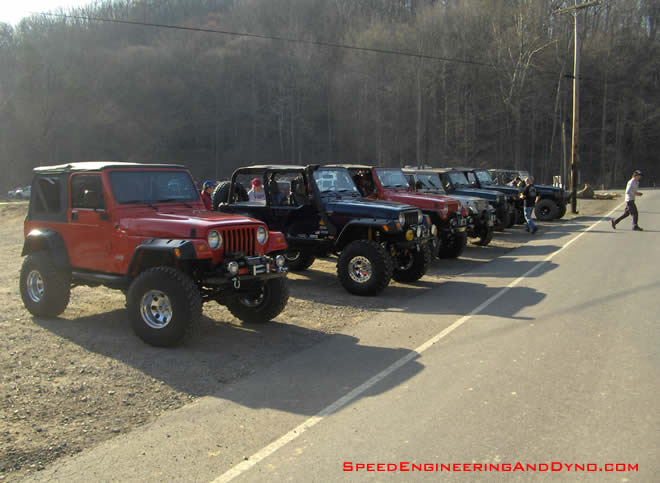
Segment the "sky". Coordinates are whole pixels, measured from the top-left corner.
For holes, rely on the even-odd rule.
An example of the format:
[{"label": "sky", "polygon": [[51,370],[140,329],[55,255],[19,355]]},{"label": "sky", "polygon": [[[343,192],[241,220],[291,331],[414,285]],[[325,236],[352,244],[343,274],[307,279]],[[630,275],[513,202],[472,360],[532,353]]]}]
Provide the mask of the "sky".
[{"label": "sky", "polygon": [[65,9],[71,7],[76,7],[90,3],[92,0],[0,0],[0,22],[3,22],[15,25],[24,17],[30,15],[30,12],[44,12],[53,11],[61,7]]}]

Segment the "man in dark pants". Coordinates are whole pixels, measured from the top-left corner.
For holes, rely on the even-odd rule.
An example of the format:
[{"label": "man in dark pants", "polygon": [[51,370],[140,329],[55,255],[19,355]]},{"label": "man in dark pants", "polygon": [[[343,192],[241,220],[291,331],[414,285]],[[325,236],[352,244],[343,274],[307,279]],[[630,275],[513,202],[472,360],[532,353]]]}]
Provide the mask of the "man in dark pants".
[{"label": "man in dark pants", "polygon": [[526,230],[534,234],[538,229],[533,220],[532,221],[532,216],[538,197],[537,191],[533,183],[533,177],[529,176],[525,181],[526,185],[519,196],[524,199],[524,213],[527,224]]},{"label": "man in dark pants", "polygon": [[638,196],[642,196],[643,194],[638,192],[639,186],[639,181],[642,176],[642,172],[639,170],[635,170],[632,177],[627,184],[625,195],[626,207],[624,213],[619,218],[611,220],[612,228],[616,230],[616,225],[622,220],[631,215],[633,220],[633,231],[644,231],[638,224],[638,211],[636,206],[635,199]]}]

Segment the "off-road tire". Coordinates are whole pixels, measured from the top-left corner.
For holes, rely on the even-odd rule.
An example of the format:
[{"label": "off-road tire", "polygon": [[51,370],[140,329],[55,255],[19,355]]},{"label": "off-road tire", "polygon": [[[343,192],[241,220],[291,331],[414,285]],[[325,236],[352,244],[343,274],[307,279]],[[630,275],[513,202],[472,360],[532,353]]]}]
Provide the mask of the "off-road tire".
[{"label": "off-road tire", "polygon": [[[154,346],[167,347],[176,345],[191,337],[198,331],[202,312],[202,299],[198,288],[192,279],[186,274],[171,267],[162,266],[148,269],[137,276],[130,286],[127,295],[127,308],[132,327],[138,337],[148,344]],[[171,307],[170,320],[160,319],[161,315],[152,313],[162,308],[166,311]],[[159,328],[149,325],[149,318],[152,323],[162,321],[163,326]],[[161,308],[158,302],[167,301],[170,302]]]},{"label": "off-road tire", "polygon": [[422,278],[428,269],[432,261],[432,257],[431,250],[428,244],[423,244],[420,248],[420,250],[409,250],[408,255],[412,258],[411,262],[407,268],[403,270],[397,268],[398,263],[397,261],[398,257],[393,257],[394,268],[392,278],[398,282],[407,283],[414,282]]},{"label": "off-road tire", "polygon": [[537,219],[541,221],[550,221],[558,217],[559,212],[559,208],[556,202],[550,199],[545,198],[540,200],[535,206],[534,213]]},{"label": "off-road tire", "polygon": [[[219,204],[228,202],[230,186],[231,186],[231,182],[226,181],[221,183],[216,187],[211,196],[212,202],[212,210],[217,211]],[[233,201],[248,201],[249,197],[247,192],[241,184],[236,183],[236,187]]]},{"label": "off-road tire", "polygon": [[454,234],[451,244],[447,245],[443,244],[440,248],[438,256],[441,258],[456,258],[460,256],[463,252],[467,244],[467,233],[460,233],[455,235]]},{"label": "off-road tire", "polygon": [[265,323],[270,321],[279,315],[285,309],[289,296],[288,285],[286,277],[267,280],[264,284],[260,301],[252,300],[248,301],[245,297],[235,297],[231,299],[227,305],[228,310],[237,318],[246,323]]},{"label": "off-road tire", "polygon": [[[393,274],[393,262],[389,253],[378,242],[367,240],[357,240],[350,243],[344,248],[339,257],[337,264],[337,273],[342,285],[348,292],[356,295],[369,296],[375,296],[382,292],[389,283]],[[349,272],[349,265],[356,257],[361,257],[368,261],[372,269],[372,273],[368,279],[364,281],[356,281]]]},{"label": "off-road tire", "polygon": [[314,262],[316,258],[314,255],[303,251],[289,251],[284,254],[286,261],[286,267],[291,271],[296,272],[303,271],[309,268]]},{"label": "off-road tire", "polygon": [[22,265],[20,275],[20,292],[24,305],[31,314],[37,317],[56,317],[62,313],[68,305],[70,299],[71,285],[71,276],[70,272],[58,269],[53,263],[47,252],[37,252],[27,256]]},{"label": "off-road tire", "polygon": [[556,219],[560,219],[564,217],[567,211],[567,206],[566,204],[562,204],[560,205],[559,206],[558,213]]},{"label": "off-road tire", "polygon": [[478,240],[471,242],[474,244],[480,246],[486,246],[492,241],[493,235],[493,230],[490,228],[486,228],[482,230],[481,235],[476,239]]},{"label": "off-road tire", "polygon": [[508,210],[507,210],[509,215],[508,220],[508,222],[505,227],[509,228],[513,227],[516,223],[517,214],[516,211],[515,207],[511,204],[508,205]]},{"label": "off-road tire", "polygon": [[510,226],[511,220],[511,212],[507,209],[505,209],[504,213],[501,219],[499,217],[497,220],[494,229],[498,231],[501,231]]}]

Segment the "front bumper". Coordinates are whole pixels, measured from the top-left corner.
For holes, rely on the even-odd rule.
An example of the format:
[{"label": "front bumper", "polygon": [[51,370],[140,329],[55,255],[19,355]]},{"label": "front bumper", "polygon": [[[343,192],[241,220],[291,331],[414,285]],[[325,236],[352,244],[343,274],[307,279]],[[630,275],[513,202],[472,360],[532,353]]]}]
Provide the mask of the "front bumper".
[{"label": "front bumper", "polygon": [[[255,257],[246,257],[232,260],[228,259],[218,266],[214,272],[206,274],[203,279],[203,284],[206,286],[226,289],[227,288],[232,288],[237,291],[242,287],[259,285],[270,279],[286,277],[288,271],[286,267],[278,267],[273,257],[265,256],[257,256]],[[235,275],[229,272],[228,265],[231,262],[237,262],[239,266],[239,271]]]},{"label": "front bumper", "polygon": [[[397,250],[402,249],[416,249],[429,242],[433,239],[431,232],[430,227],[426,225],[417,225],[409,227],[405,230],[403,236],[397,236],[396,238],[389,240],[389,245]],[[408,239],[404,234],[409,230],[413,231],[413,235],[412,239]]]}]

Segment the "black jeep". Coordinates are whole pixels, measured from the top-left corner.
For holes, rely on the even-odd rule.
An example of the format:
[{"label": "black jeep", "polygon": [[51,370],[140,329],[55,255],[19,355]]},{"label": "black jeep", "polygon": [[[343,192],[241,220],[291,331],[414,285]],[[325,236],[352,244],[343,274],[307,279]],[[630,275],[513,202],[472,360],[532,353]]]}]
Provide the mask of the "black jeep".
[{"label": "black jeep", "polygon": [[[570,201],[571,193],[562,189],[563,188],[547,185],[534,184],[539,198],[534,211],[536,218],[542,221],[549,221],[562,218],[566,214],[568,201]],[[529,175],[528,171],[520,170],[490,169],[489,172],[494,180],[502,184],[509,183],[517,177],[521,177],[522,183],[523,188],[525,180]]]},{"label": "black jeep", "polygon": [[495,210],[497,221],[495,227],[496,230],[501,230],[511,225],[511,209],[508,205],[505,194],[492,190],[477,189],[472,187],[463,171],[453,168],[434,168],[431,170],[439,174],[445,191],[451,196],[455,194],[475,197],[485,199]]},{"label": "black jeep", "polygon": [[[219,185],[213,195],[214,209],[228,213],[248,215],[266,222],[271,229],[283,232],[288,245],[287,264],[290,270],[303,270],[309,267],[318,255],[338,254],[337,271],[340,281],[346,290],[356,295],[377,295],[388,285],[391,278],[403,282],[416,281],[424,275],[432,260],[429,242],[438,229],[415,207],[398,203],[363,199],[347,169],[338,167],[264,165],[240,168],[233,173],[231,181]],[[245,187],[262,185],[265,199],[260,200],[254,189],[248,192]]]},{"label": "black jeep", "polygon": [[519,186],[499,184],[493,180],[488,170],[481,168],[460,168],[466,176],[472,188],[497,191],[505,194],[508,208],[510,213],[509,225],[506,227],[510,227],[517,223],[521,224],[525,223],[523,208],[523,200],[520,196],[522,190]]}]

